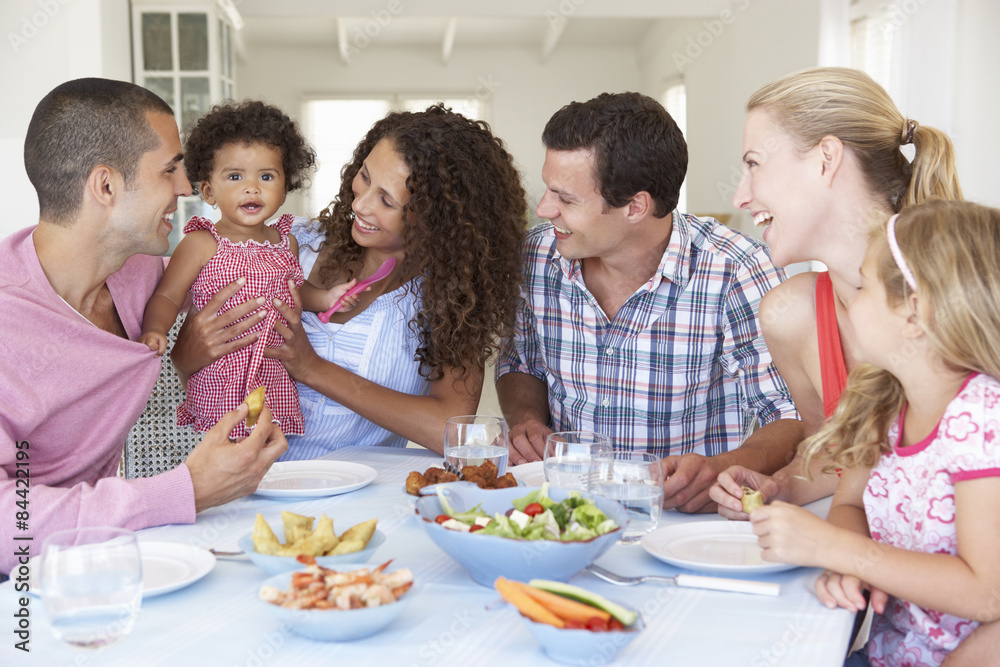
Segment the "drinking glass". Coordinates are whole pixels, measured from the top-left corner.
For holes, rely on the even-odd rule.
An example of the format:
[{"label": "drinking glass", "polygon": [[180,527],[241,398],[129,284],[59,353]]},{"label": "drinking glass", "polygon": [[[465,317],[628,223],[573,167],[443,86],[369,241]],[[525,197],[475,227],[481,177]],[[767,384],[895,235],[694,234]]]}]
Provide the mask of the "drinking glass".
[{"label": "drinking glass", "polygon": [[446,423],[444,438],[444,454],[446,461],[460,470],[466,466],[479,465],[490,460],[496,465],[498,477],[505,473],[509,452],[508,426],[502,417],[478,415],[466,415],[449,418]]},{"label": "drinking glass", "polygon": [[572,489],[587,491],[587,477],[593,456],[599,452],[611,452],[612,446],[609,437],[590,431],[564,431],[549,434],[546,440],[543,468],[544,478],[552,487]]},{"label": "drinking glass", "polygon": [[129,530],[107,527],[89,527],[58,531],[48,536],[43,543],[40,578],[40,590],[46,612],[54,632],[61,641],[76,648],[94,649],[115,644],[131,631],[140,607],[142,591],[142,567],[140,553],[135,535]]},{"label": "drinking glass", "polygon": [[618,543],[636,543],[647,533],[655,529],[659,519],[664,499],[664,480],[659,458],[651,453],[619,451],[598,453],[593,459],[589,471],[588,492],[619,502],[627,512],[629,523]]}]

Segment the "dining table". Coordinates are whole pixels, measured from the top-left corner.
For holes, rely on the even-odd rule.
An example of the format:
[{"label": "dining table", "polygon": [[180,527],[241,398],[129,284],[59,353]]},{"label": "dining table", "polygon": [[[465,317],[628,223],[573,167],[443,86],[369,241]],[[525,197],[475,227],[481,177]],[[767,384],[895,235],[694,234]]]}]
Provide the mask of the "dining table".
[{"label": "dining table", "polygon": [[[24,594],[15,591],[11,580],[0,585],[0,618],[6,619],[0,664],[87,667],[115,666],[256,667],[317,665],[431,667],[438,665],[504,666],[555,665],[541,650],[522,617],[492,589],[475,583],[461,566],[432,542],[414,509],[416,499],[403,488],[408,473],[443,464],[440,455],[417,448],[346,447],[319,459],[365,464],[377,470],[377,477],[364,487],[345,493],[317,497],[249,496],[199,513],[194,524],[161,526],[136,531],[140,543],[169,542],[222,551],[238,551],[237,540],[251,532],[258,512],[273,526],[280,526],[281,510],[318,517],[322,512],[333,519],[337,532],[374,517],[386,540],[370,559],[373,566],[392,559],[392,568],[409,567],[419,587],[401,614],[378,634],[354,641],[326,642],[302,638],[284,627],[257,596],[268,574],[244,556],[218,557],[208,573],[178,590],[143,599],[133,630],[118,643],[98,650],[78,650],[61,643],[52,632],[41,600],[31,593],[29,653],[15,648],[15,613]],[[630,606],[641,613],[646,629],[613,657],[613,664],[671,666],[841,666],[845,660],[855,617],[850,611],[825,608],[812,592],[817,569],[797,568],[777,572],[717,575],[780,583],[780,595],[772,597],[647,583],[630,587],[614,586],[583,570],[568,582]],[[652,556],[641,544],[618,544],[596,559],[598,565],[622,575],[676,575],[685,571]],[[716,514],[688,514],[664,510],[658,527],[725,519]],[[824,516],[829,500],[808,507]],[[596,655],[592,664],[604,664],[606,656]]]}]

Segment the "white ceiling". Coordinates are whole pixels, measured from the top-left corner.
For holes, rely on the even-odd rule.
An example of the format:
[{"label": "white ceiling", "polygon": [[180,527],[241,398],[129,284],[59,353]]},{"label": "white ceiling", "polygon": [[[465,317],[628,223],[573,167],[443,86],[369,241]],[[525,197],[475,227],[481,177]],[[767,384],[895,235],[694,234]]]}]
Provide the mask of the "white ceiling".
[{"label": "white ceiling", "polygon": [[560,47],[638,45],[649,28],[656,21],[716,15],[730,7],[728,0],[315,0],[218,0],[235,6],[243,20],[242,47],[249,48],[256,44],[299,45],[339,45],[344,63],[350,60],[350,43],[367,35],[374,47],[425,47],[439,49],[446,62],[456,48],[509,45],[537,47],[544,60]]}]

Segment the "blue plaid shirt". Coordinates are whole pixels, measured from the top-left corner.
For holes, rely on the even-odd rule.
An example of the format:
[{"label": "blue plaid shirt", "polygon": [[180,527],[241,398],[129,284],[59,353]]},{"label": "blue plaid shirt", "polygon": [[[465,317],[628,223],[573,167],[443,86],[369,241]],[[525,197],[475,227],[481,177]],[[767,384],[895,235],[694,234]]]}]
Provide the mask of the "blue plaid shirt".
[{"label": "blue plaid shirt", "polygon": [[525,241],[525,304],[519,316],[514,338],[505,342],[497,366],[497,377],[512,371],[530,374],[546,382],[553,429],[558,430],[591,430],[610,436],[617,448],[652,452],[662,456],[694,452],[711,456],[737,448],[755,419],[762,425],[781,418],[799,419],[787,388],[773,364],[760,331],[757,312],[761,296],[784,279],[784,272],[773,266],[765,246],[714,221],[674,212],[672,234],[657,271],[610,320],[584,283],[580,261],[570,261],[559,254],[550,222],[530,230]]}]

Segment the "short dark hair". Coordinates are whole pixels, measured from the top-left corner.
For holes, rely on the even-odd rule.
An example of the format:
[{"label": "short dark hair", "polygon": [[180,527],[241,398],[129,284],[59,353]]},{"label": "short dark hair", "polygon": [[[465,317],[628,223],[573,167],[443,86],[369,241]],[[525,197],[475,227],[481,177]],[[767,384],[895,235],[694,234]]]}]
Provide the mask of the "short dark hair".
[{"label": "short dark hair", "polygon": [[650,97],[634,92],[604,93],[586,102],[572,102],[555,113],[545,126],[542,139],[546,149],[570,151],[584,149],[594,151],[596,169],[595,178],[602,196],[609,207],[616,208],[624,206],[639,191],[648,191],[655,203],[653,213],[656,218],[665,217],[676,207],[687,167],[688,158],[686,141],[676,123],[662,105]]},{"label": "short dark hair", "polygon": [[24,146],[25,169],[38,197],[41,217],[50,222],[67,225],[80,206],[86,180],[95,167],[102,164],[121,172],[127,187],[134,186],[141,155],[160,146],[160,138],[147,120],[147,113],[174,114],[168,104],[149,90],[128,82],[96,78],[82,78],[60,84],[39,102],[29,123]]},{"label": "short dark hair", "polygon": [[216,105],[196,122],[185,142],[184,160],[186,172],[193,188],[197,191],[201,182],[210,180],[216,152],[226,145],[234,143],[241,144],[265,143],[281,150],[286,191],[291,192],[306,185],[309,175],[316,165],[316,154],[298,130],[297,124],[279,108],[256,100],[248,100],[240,103],[232,101]]}]

